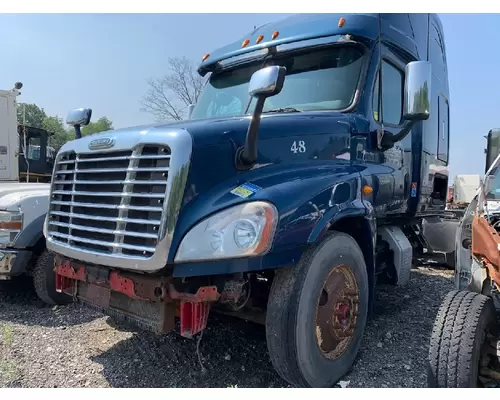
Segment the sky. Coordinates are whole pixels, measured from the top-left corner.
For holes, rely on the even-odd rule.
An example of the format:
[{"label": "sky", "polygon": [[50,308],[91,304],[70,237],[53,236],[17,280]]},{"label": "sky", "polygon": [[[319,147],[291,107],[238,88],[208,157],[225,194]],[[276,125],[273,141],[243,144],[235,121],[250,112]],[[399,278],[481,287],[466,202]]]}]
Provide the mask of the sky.
[{"label": "sky", "polygon": [[[141,110],[140,100],[147,90],[147,78],[161,77],[165,73],[168,58],[184,56],[198,62],[204,54],[240,38],[255,27],[285,17],[289,14],[29,14],[0,14],[1,60],[0,69],[0,89],[9,90],[17,80],[25,84],[17,101],[36,104],[45,109],[48,115],[57,115],[65,119],[68,109],[89,106],[93,111],[93,120],[106,115],[116,128],[152,123],[153,117]],[[486,141],[483,137],[491,128],[500,128],[500,54],[498,46],[500,14],[440,14],[443,25],[448,63],[450,91],[450,184],[455,174],[484,174],[484,149]]]}]

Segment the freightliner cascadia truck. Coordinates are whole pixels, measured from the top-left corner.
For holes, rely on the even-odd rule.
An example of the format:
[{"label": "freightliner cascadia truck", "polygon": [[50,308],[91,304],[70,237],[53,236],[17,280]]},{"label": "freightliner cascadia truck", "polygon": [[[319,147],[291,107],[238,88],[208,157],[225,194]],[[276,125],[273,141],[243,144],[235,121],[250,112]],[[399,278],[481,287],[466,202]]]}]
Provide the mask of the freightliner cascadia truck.
[{"label": "freightliner cascadia truck", "polygon": [[[66,143],[58,152],[52,178],[50,206],[44,229],[48,247],[55,255],[56,289],[116,317],[126,317],[155,332],[177,331],[185,337],[192,337],[205,329],[209,313],[218,310],[264,322],[270,359],[281,377],[295,386],[332,387],[351,368],[360,346],[367,319],[374,307],[374,293],[377,281],[403,285],[409,280],[412,258],[422,248],[421,221],[444,215],[448,182],[449,96],[443,29],[437,14],[310,14],[294,16],[256,29],[244,37],[202,57],[198,72],[210,78],[187,120],[99,133]],[[88,121],[88,109],[74,109],[66,120],[78,130]]]}]

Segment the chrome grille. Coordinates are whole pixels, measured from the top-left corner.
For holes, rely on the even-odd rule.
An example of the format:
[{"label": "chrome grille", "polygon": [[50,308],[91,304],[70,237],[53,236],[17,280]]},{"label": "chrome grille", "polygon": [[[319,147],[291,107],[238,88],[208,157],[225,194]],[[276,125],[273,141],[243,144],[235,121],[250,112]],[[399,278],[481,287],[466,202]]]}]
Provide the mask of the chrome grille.
[{"label": "chrome grille", "polygon": [[75,249],[100,253],[104,255],[119,254],[149,259],[153,255],[167,216],[163,213],[166,194],[171,152],[169,146],[143,145],[132,150],[109,152],[97,152],[87,153],[65,152],[59,156],[54,170],[47,230],[48,236],[53,242],[69,246]]}]

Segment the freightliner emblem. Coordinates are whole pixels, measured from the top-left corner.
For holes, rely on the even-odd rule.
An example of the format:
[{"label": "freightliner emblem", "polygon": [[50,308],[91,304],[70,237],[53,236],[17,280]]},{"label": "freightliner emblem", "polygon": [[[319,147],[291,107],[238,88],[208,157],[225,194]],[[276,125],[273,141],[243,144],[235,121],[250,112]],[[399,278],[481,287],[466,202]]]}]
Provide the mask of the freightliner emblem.
[{"label": "freightliner emblem", "polygon": [[113,147],[115,143],[115,138],[105,137],[106,138],[101,138],[92,140],[89,144],[88,147],[90,150],[105,149]]}]

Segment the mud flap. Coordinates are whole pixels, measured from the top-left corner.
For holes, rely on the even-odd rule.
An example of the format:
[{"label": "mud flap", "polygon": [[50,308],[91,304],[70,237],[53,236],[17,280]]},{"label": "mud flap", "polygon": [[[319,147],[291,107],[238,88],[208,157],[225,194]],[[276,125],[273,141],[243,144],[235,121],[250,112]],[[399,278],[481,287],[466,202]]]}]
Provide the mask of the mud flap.
[{"label": "mud flap", "polygon": [[407,237],[399,227],[395,226],[381,226],[378,230],[378,234],[388,243],[390,248],[394,254],[394,263],[397,279],[396,285],[404,285],[409,281],[413,258],[413,249]]}]

